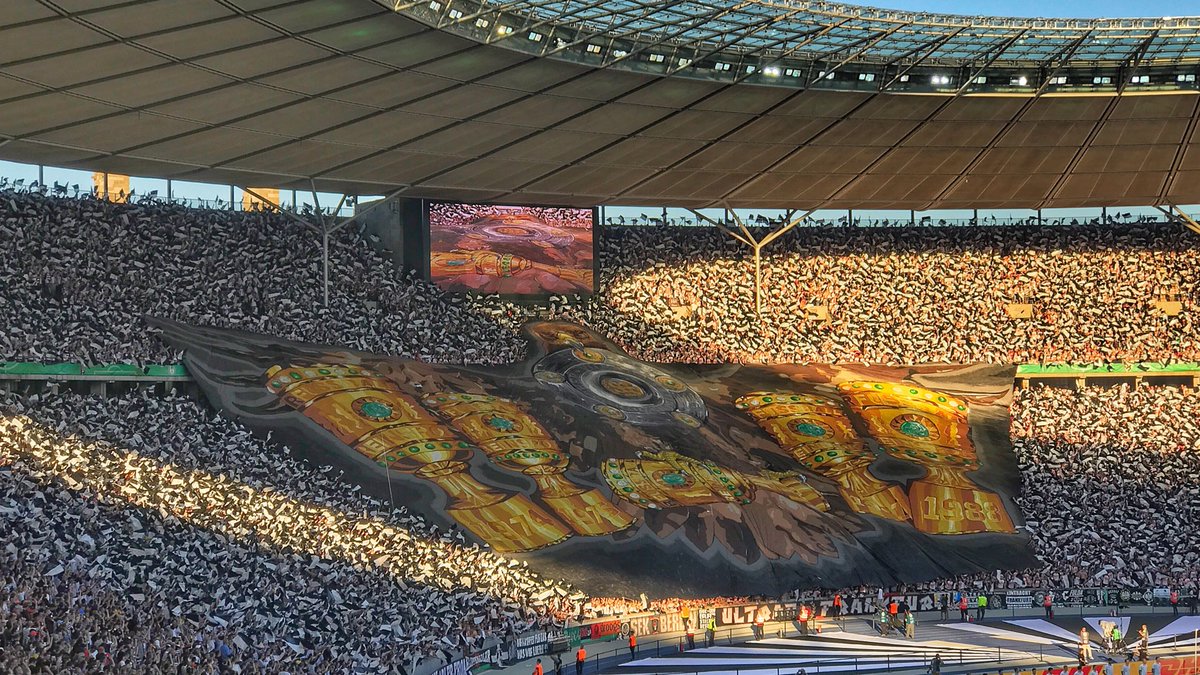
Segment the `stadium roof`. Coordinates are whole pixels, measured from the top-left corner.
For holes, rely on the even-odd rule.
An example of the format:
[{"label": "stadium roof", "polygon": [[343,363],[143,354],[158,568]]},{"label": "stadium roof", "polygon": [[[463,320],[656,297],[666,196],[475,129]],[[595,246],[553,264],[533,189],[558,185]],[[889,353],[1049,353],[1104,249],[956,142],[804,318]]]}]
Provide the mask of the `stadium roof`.
[{"label": "stadium roof", "polygon": [[[749,56],[843,59],[880,64],[902,62],[919,56],[928,63],[952,64],[985,60],[996,63],[1037,64],[1067,60],[1076,63],[1124,63],[1136,59],[1148,64],[1194,62],[1200,59],[1200,17],[1096,19],[1040,19],[955,15],[901,11],[828,2],[749,0],[696,0],[645,2],[638,0],[517,0],[505,3],[488,0],[400,0],[394,7],[446,28],[491,41],[505,40],[535,51],[555,51],[551,38],[527,44],[527,33],[532,30],[571,43],[590,36],[624,40],[650,45],[672,56],[670,63],[686,62],[685,69],[703,57],[716,56],[733,61]],[[496,30],[505,22],[513,31]],[[488,25],[475,25],[482,16]]]},{"label": "stadium roof", "polygon": [[[859,9],[824,3],[729,4],[615,2],[481,5],[438,0],[412,5],[370,0],[7,0],[0,16],[0,158],[129,174],[254,186],[307,187],[358,194],[404,193],[432,198],[540,203],[904,209],[1103,206],[1200,203],[1200,114],[1194,55],[1193,20],[1038,21],[961,18]],[[954,45],[973,32],[984,56],[971,57]],[[721,21],[750,22],[758,11],[764,28],[729,31]],[[787,31],[792,46],[784,56],[765,27]],[[861,26],[857,42],[831,40],[835,32]],[[703,49],[703,59],[663,51],[669,43],[680,49]],[[1044,59],[1034,68],[1001,57]],[[945,50],[946,63],[930,58],[933,46]],[[1101,32],[1109,49],[1091,46]]]}]

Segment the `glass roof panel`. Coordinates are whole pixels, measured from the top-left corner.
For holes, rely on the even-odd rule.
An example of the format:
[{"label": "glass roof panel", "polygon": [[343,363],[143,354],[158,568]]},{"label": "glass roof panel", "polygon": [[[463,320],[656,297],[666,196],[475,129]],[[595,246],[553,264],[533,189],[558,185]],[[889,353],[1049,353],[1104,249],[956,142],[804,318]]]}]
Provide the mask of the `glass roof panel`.
[{"label": "glass roof panel", "polygon": [[[729,59],[778,47],[787,41],[797,45],[816,31],[828,31],[804,47],[804,53],[820,58],[844,59],[850,56],[865,62],[892,62],[899,58],[919,58],[932,49],[927,58],[939,62],[990,59],[1018,33],[1023,35],[1000,53],[994,63],[1047,61],[1071,52],[1071,59],[1079,62],[1126,61],[1141,54],[1141,62],[1200,60],[1200,18],[1126,19],[1039,19],[938,14],[795,0],[556,0],[483,0],[486,7],[526,16],[532,22],[556,23],[590,33],[605,31],[654,43],[681,44],[694,49],[699,42],[719,44]],[[1088,39],[1076,46],[1079,36],[1091,33]]]}]

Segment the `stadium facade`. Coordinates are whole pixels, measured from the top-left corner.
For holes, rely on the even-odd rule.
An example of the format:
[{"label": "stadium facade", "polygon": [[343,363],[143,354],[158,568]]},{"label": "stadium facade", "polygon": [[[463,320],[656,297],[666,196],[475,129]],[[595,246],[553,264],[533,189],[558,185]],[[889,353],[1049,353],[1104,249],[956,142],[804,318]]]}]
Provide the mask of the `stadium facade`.
[{"label": "stadium facade", "polygon": [[1200,203],[1200,152],[1196,152],[1200,19],[1034,20],[897,12],[819,2],[641,4],[629,2],[485,3],[457,0],[416,3],[362,0],[215,0],[61,3],[13,0],[0,19],[0,157],[17,161],[176,179],[462,200],[570,205],[627,204],[704,207],[903,209],[1044,208]]}]

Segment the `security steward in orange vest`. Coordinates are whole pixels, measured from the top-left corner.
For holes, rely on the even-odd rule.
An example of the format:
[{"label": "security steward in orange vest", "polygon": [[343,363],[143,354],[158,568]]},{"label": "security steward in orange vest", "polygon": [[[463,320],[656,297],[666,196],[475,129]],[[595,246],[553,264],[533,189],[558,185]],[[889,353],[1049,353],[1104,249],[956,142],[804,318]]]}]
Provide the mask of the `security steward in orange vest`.
[{"label": "security steward in orange vest", "polygon": [[797,617],[797,623],[799,624],[800,630],[802,636],[808,636],[809,634],[810,608],[806,605],[801,605]]}]

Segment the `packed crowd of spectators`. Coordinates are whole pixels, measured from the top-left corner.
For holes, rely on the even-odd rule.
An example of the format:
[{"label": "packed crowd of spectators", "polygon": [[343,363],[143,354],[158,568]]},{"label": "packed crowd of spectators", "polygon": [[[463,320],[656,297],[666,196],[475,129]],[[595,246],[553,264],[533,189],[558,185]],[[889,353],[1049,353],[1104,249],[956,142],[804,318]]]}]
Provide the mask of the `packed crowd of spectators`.
[{"label": "packed crowd of spectators", "polygon": [[[164,673],[184,663],[202,669],[224,662],[250,672],[398,669],[413,673],[420,663],[444,663],[456,654],[570,617],[603,617],[650,611],[672,614],[745,602],[747,598],[585,598],[564,584],[540,578],[526,567],[469,545],[456,530],[440,530],[414,515],[363,497],[327,470],[315,469],[189,400],[144,391],[109,399],[71,394],[9,395],[0,401],[0,525],[6,533],[0,559],[0,635],[6,646],[0,668],[33,663],[31,672],[59,672],[85,662]],[[1024,483],[1021,502],[1042,568],[932,581],[895,589],[841,589],[845,594],[1080,587],[1194,589],[1200,579],[1200,542],[1192,524],[1200,521],[1200,392],[1169,386],[1063,389],[1041,386],[1017,391],[1011,432]],[[801,597],[826,596],[829,590],[805,589]]]},{"label": "packed crowd of spectators", "polygon": [[0,398],[0,622],[0,672],[21,672],[15,665],[28,659],[36,672],[60,672],[77,660],[111,661],[119,672],[176,672],[175,667],[229,661],[253,672],[414,672],[420,663],[443,664],[465,650],[479,648],[577,613],[581,596],[562,584],[541,578],[525,565],[470,545],[457,530],[441,530],[416,516],[362,496],[337,477],[290,458],[285,448],[256,439],[237,424],[215,416],[193,401],[142,392],[111,399],[67,394]]},{"label": "packed crowd of spectators", "polygon": [[[763,258],[763,315],[754,316],[753,269],[746,250],[711,228],[626,228],[607,231],[602,240],[602,292],[588,302],[557,298],[538,308],[447,294],[397,269],[351,230],[331,238],[331,303],[322,306],[320,241],[312,232],[279,213],[193,210],[156,202],[123,205],[5,190],[0,199],[0,275],[0,360],[155,363],[179,360],[145,325],[144,314],[445,362],[511,362],[525,355],[519,325],[534,315],[579,320],[614,338],[637,357],[676,361],[1071,362],[1199,359],[1192,318],[1200,256],[1177,226],[1150,223],[1064,225],[1054,228],[802,229],[773,243]],[[200,671],[225,661],[244,672],[413,671],[565,616],[622,614],[645,609],[670,612],[727,604],[738,599],[591,598],[465,542],[461,535],[359,495],[325,470],[313,468],[188,400],[140,393],[109,400],[66,394],[0,398],[0,644],[0,672],[65,672],[84,662],[150,672],[177,672],[184,663]],[[1200,548],[1192,523],[1200,522],[1200,393],[1169,387],[1063,390],[1037,387],[1017,394],[1011,431],[1025,486],[1021,501],[1043,568],[930,582],[912,590],[1015,587],[1196,585]],[[1149,307],[1158,298],[1179,299],[1186,311],[1170,318]],[[1009,318],[1008,303],[1032,304],[1032,318]]]},{"label": "packed crowd of spectators", "polygon": [[[767,247],[762,254],[762,315],[755,316],[753,260],[748,248],[713,228],[611,228],[603,236],[601,294],[590,304],[567,309],[568,313],[609,335],[635,355],[649,360],[700,362],[856,362],[902,364],[930,362],[1075,363],[1196,360],[1200,355],[1194,300],[1200,277],[1200,250],[1194,236],[1175,224],[1131,223],[1020,227],[892,228],[796,228]],[[1185,311],[1171,318],[1153,308],[1153,301],[1178,298]],[[1031,318],[1010,318],[1008,305],[1031,305]]]},{"label": "packed crowd of spectators", "polygon": [[1022,471],[1023,495],[1020,500],[1034,543],[1047,565],[1041,580],[1055,586],[1163,587],[1200,584],[1200,537],[1195,524],[1200,522],[1200,393],[1177,386],[1084,387],[1077,391],[1043,386],[1020,391],[1012,408],[1011,438]]},{"label": "packed crowd of spectators", "polygon": [[[323,304],[320,236],[280,213],[199,210],[153,201],[128,204],[0,190],[0,247],[18,254],[0,258],[0,325],[0,360],[153,363],[179,359],[147,327],[142,317],[150,315],[444,362],[512,362],[526,354],[519,326],[532,317],[572,318],[606,333],[636,356],[655,361],[718,362],[1060,362],[1171,361],[1200,359],[1194,301],[1200,270],[1200,250],[1181,226],[1147,222],[912,228],[798,227],[768,246],[762,258],[762,315],[755,315],[753,266],[748,249],[714,228],[620,227],[601,230],[601,292],[592,299],[552,298],[538,307],[444,293],[375,252],[352,227],[338,232],[330,241],[330,305]],[[1169,317],[1151,305],[1160,299],[1179,300],[1184,312]],[[1008,305],[1030,305],[1031,318],[1010,318]]]},{"label": "packed crowd of spectators", "polygon": [[179,358],[144,323],[146,315],[277,335],[282,337],[447,362],[511,362],[524,356],[524,343],[514,329],[498,330],[494,321],[466,297],[446,294],[400,270],[372,250],[351,227],[330,237],[330,304],[323,306],[321,236],[282,214],[263,211],[198,210],[163,202],[116,204],[91,198],[62,198],[31,191],[0,191],[0,248],[8,252],[0,260],[0,361],[78,361],[90,365],[113,363],[175,363]]}]

